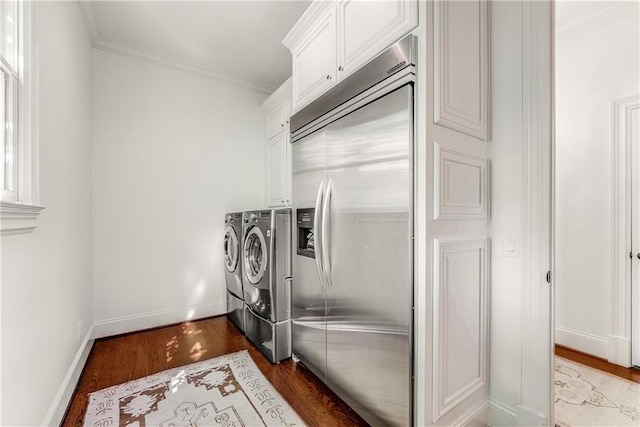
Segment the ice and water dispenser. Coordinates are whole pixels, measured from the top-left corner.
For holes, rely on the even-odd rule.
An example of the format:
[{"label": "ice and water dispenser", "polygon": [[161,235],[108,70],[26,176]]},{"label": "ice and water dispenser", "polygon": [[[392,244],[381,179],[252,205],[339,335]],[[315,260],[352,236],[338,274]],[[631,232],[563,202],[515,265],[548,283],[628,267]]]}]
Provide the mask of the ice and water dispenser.
[{"label": "ice and water dispenser", "polygon": [[309,208],[305,209],[297,209],[297,254],[315,259],[315,247],[314,230],[315,208]]}]

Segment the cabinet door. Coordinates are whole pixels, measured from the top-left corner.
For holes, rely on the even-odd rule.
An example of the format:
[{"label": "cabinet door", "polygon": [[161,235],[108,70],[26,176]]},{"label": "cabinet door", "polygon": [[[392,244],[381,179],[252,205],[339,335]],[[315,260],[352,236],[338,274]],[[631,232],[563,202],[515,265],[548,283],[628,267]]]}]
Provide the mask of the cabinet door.
[{"label": "cabinet door", "polygon": [[338,50],[338,80],[343,79],[417,26],[417,2],[410,0],[376,0],[372,1],[360,0],[340,0],[338,4],[338,38],[337,42]]},{"label": "cabinet door", "polygon": [[336,83],[336,17],[335,8],[330,8],[309,30],[300,40],[292,50],[293,84],[293,98],[294,110],[298,110]]},{"label": "cabinet door", "polygon": [[284,202],[286,206],[291,206],[292,200],[292,155],[290,139],[285,134],[284,149],[285,156],[284,159],[284,192],[283,196]]},{"label": "cabinet door", "polygon": [[268,143],[266,156],[267,178],[267,201],[269,207],[285,206],[284,191],[285,184],[284,180],[286,167],[285,166],[285,145],[286,137],[284,132],[279,135],[269,140]]},{"label": "cabinet door", "polygon": [[290,128],[291,104],[291,100],[285,100],[283,105],[284,119],[285,126],[284,127],[284,169],[284,193],[283,197],[286,206],[291,206],[292,200],[292,149],[290,139]]},{"label": "cabinet door", "polygon": [[280,104],[268,112],[266,116],[267,128],[267,138],[270,139],[275,136],[284,131],[286,125],[285,108],[284,104]]}]

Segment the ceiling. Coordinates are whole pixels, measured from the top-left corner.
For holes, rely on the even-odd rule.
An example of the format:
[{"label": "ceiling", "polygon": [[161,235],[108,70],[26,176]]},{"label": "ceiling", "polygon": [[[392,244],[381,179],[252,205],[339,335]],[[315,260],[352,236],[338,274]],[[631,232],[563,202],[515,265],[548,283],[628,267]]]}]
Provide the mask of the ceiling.
[{"label": "ceiling", "polygon": [[311,0],[290,0],[286,1],[262,0],[204,1],[81,1],[83,13],[89,29],[94,47],[196,73],[210,78],[219,79],[268,94],[272,92],[291,75],[291,55],[281,42],[310,4]]},{"label": "ceiling", "polygon": [[563,42],[586,32],[593,30],[617,20],[633,15],[639,16],[639,2],[635,1],[617,1],[613,0],[585,1],[559,0],[555,4],[556,42]]}]

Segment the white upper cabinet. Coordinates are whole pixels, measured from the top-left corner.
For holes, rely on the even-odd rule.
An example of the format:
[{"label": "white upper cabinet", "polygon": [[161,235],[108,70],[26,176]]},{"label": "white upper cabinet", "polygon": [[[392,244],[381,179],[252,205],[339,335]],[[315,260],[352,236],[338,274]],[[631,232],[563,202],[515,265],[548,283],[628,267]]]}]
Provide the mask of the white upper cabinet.
[{"label": "white upper cabinet", "polygon": [[267,187],[267,203],[269,207],[287,206],[287,198],[285,195],[286,167],[286,139],[284,133],[271,139],[267,143],[266,159],[267,177],[266,183]]},{"label": "white upper cabinet", "polygon": [[265,185],[266,203],[268,207],[282,207],[291,206],[291,152],[289,132],[289,120],[291,112],[291,79],[289,79],[268,98],[261,106],[265,123]]},{"label": "white upper cabinet", "polygon": [[418,22],[417,0],[315,0],[283,41],[292,53],[293,110],[297,111],[353,72],[417,26]]},{"label": "white upper cabinet", "polygon": [[303,105],[314,99],[333,85],[336,80],[336,10],[332,8],[324,13],[309,29],[292,50],[293,101],[294,106]]},{"label": "white upper cabinet", "polygon": [[350,74],[417,26],[417,2],[405,0],[387,0],[375,1],[353,0],[342,0],[337,3],[338,35],[338,81]]},{"label": "white upper cabinet", "polygon": [[286,112],[288,105],[285,105],[285,102],[282,102],[273,107],[271,110],[265,112],[265,116],[267,128],[267,138],[269,139],[285,131],[286,123],[289,118],[287,112]]}]

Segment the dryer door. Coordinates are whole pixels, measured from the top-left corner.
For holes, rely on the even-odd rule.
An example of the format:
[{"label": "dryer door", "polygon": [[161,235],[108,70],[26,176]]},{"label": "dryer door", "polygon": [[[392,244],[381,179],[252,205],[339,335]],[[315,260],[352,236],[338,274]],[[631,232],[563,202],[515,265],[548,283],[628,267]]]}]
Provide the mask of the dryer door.
[{"label": "dryer door", "polygon": [[238,265],[239,251],[238,240],[236,232],[232,226],[227,226],[225,230],[224,241],[224,258],[225,266],[228,271],[232,273],[236,271]]},{"label": "dryer door", "polygon": [[267,266],[268,258],[268,248],[265,239],[261,230],[259,227],[252,227],[247,233],[244,243],[244,261],[246,276],[249,281],[253,284],[257,284],[262,280]]}]

